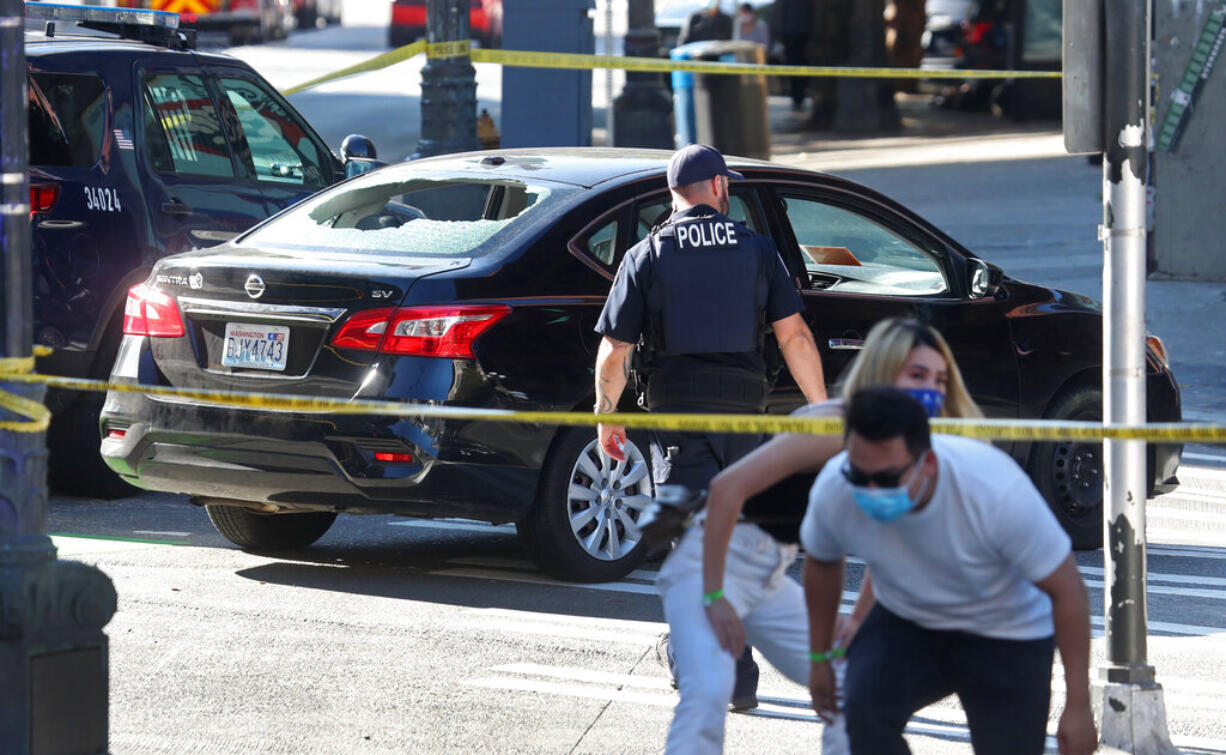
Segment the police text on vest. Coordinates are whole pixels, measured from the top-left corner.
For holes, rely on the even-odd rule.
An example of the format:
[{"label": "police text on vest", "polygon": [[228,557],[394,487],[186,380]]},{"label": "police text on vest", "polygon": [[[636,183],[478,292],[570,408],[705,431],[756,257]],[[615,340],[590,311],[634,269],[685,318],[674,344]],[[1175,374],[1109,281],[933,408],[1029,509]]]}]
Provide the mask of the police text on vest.
[{"label": "police text on vest", "polygon": [[679,248],[685,248],[686,244],[696,247],[723,247],[737,244],[735,226],[732,221],[722,223],[693,223],[679,224],[676,228],[676,237],[678,241]]}]

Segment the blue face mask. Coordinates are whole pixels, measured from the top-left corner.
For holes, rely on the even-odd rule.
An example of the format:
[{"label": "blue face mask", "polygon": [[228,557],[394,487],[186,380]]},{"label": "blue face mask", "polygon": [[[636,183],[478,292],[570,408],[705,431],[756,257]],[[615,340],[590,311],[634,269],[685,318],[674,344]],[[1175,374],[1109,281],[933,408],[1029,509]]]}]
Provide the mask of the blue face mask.
[{"label": "blue face mask", "polygon": [[945,401],[945,394],[940,391],[932,389],[913,388],[906,389],[906,392],[918,401],[924,408],[929,418],[939,417]]},{"label": "blue face mask", "polygon": [[893,488],[853,487],[853,495],[855,502],[863,512],[878,522],[888,523],[896,520],[914,509],[916,502],[912,500],[905,485]]}]

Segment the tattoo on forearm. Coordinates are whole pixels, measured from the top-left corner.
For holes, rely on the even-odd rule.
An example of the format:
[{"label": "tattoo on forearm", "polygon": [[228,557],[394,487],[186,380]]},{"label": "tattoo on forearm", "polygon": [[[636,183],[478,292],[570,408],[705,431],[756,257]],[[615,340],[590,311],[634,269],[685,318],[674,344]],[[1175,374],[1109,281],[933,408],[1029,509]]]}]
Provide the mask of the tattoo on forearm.
[{"label": "tattoo on forearm", "polygon": [[623,374],[624,378],[628,380],[630,376],[631,370],[631,361],[630,354],[631,353],[627,352],[624,357],[622,362],[623,370]]},{"label": "tattoo on forearm", "polygon": [[602,394],[598,397],[597,408],[598,413],[611,413],[613,410],[612,402],[610,401],[609,397]]}]

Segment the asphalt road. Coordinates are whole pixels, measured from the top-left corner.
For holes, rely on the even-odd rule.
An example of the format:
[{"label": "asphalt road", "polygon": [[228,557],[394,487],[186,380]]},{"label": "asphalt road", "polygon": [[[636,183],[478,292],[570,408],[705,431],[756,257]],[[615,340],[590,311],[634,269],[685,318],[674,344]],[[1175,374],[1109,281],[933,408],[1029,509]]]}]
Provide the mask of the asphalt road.
[{"label": "asphalt road", "polygon": [[[150,494],[117,503],[55,497],[49,523],[62,557],[95,563],[115,581],[121,608],[107,629],[111,642],[111,740],[114,753],[285,753],[406,752],[634,753],[660,752],[675,699],[653,648],[664,621],[651,584],[658,564],[652,563],[619,583],[579,586],[546,580],[529,565],[511,528],[456,521],[425,522],[384,517],[342,517],[315,547],[289,554],[247,554],[230,546],[212,530],[204,513],[176,496]],[[1175,743],[1188,752],[1226,752],[1226,683],[1219,672],[1226,662],[1226,548],[1186,545],[1188,538],[1172,532],[1150,546],[1150,658],[1165,689],[1168,721]],[[760,709],[728,717],[728,752],[812,753],[817,750],[821,729],[807,709],[807,693],[764,666]],[[915,753],[968,752],[964,717],[952,699],[922,711],[907,732]],[[1102,553],[1077,556],[1093,601],[1095,635],[1101,634]],[[1062,683],[1058,666],[1053,682],[1053,720],[1060,710]],[[858,588],[860,567],[852,565],[849,591]],[[1094,640],[1095,657],[1101,658],[1102,639]]]}]

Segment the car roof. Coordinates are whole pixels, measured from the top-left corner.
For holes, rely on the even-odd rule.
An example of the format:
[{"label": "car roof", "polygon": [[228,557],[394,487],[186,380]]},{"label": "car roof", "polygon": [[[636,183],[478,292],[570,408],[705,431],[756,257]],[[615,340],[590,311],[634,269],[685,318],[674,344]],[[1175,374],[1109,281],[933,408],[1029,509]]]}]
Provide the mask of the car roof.
[{"label": "car roof", "polygon": [[[613,180],[640,178],[665,172],[673,151],[635,148],[559,147],[555,148],[531,148],[490,150],[453,154],[415,160],[405,164],[413,166],[414,171],[427,168],[449,174],[466,174],[527,180],[545,180],[588,188]],[[727,156],[727,162],[730,168],[769,168],[779,170],[796,170],[761,160]]]},{"label": "car roof", "polygon": [[250,68],[248,64],[237,57],[217,52],[203,52],[192,49],[169,48],[165,46],[99,34],[60,32],[48,38],[43,31],[27,29],[25,33],[25,50],[27,57],[37,57],[49,54],[71,54],[75,53],[113,55],[129,55],[133,54],[156,55],[160,54],[179,59],[186,58],[203,63],[234,65]]}]

